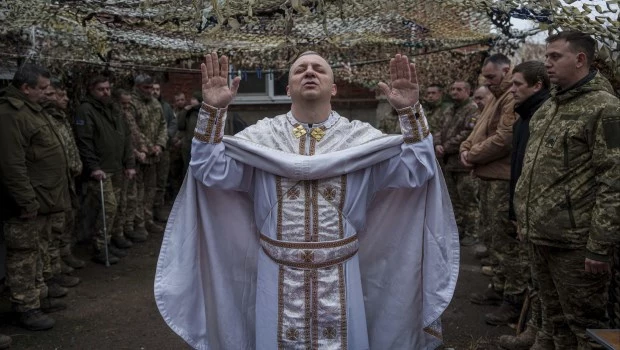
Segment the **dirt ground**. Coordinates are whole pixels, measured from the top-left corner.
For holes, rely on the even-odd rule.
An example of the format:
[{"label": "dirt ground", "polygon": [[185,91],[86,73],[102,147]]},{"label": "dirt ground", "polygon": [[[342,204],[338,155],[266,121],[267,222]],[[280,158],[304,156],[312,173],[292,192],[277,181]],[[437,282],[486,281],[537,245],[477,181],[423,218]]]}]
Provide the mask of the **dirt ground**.
[{"label": "dirt ground", "polygon": [[[52,330],[40,332],[31,332],[12,325],[12,317],[6,291],[0,303],[1,322],[0,333],[7,334],[13,338],[13,349],[189,349],[187,345],[169,329],[160,316],[154,302],[153,285],[156,263],[162,235],[152,235],[147,242],[135,245],[130,251],[129,256],[122,259],[120,263],[109,268],[89,262],[85,268],[74,273],[82,279],[82,283],[71,290],[70,294],[61,299],[70,306],[67,310],[51,314],[58,322]],[[479,265],[473,255],[473,248],[464,248],[461,252],[461,270],[454,299],[443,317],[445,349],[495,349],[494,339],[501,334],[513,334],[514,330],[508,327],[496,327],[485,325],[483,318],[485,313],[492,311],[492,307],[475,306],[469,303],[467,296],[472,292],[483,290],[490,281],[479,273]],[[87,261],[89,257],[86,246],[78,246],[77,255]]]}]

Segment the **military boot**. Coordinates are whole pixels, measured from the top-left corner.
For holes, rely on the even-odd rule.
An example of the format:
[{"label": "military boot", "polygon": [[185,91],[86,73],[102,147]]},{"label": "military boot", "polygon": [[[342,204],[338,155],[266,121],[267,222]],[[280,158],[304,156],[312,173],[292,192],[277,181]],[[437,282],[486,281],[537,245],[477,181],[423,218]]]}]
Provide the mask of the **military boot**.
[{"label": "military boot", "polygon": [[67,295],[69,291],[68,289],[61,286],[55,281],[52,279],[46,281],[46,284],[48,288],[48,296],[51,298],[59,298],[63,297]]},{"label": "military boot", "polygon": [[476,258],[481,259],[489,256],[489,252],[487,247],[483,244],[479,244],[475,249],[475,253],[474,253]]},{"label": "military boot", "polygon": [[482,293],[472,293],[469,298],[470,302],[475,304],[484,305],[500,305],[502,302],[502,294],[496,291],[491,284],[490,284],[486,290]]},{"label": "military boot", "polygon": [[62,258],[62,259],[64,263],[72,268],[76,269],[80,269],[84,267],[86,263],[82,260],[77,258],[71,254],[68,255],[63,257]]},{"label": "military boot", "polygon": [[66,304],[58,300],[54,299],[47,297],[49,298],[46,298],[40,299],[40,307],[43,312],[47,313],[51,313],[64,310],[68,307],[67,306]]},{"label": "military boot", "polygon": [[[92,259],[95,262],[101,264],[105,264],[106,262],[105,251],[101,250],[96,252]],[[110,253],[108,255],[108,261],[111,265],[115,264],[119,262],[119,258],[114,255]]]},{"label": "military boot", "polygon": [[552,339],[544,339],[539,336],[537,336],[534,343],[529,349],[532,350],[544,350],[555,349],[556,347]]},{"label": "military boot", "polygon": [[61,274],[54,277],[53,280],[55,282],[62,287],[73,287],[77,286],[80,282],[80,280],[78,277]]},{"label": "military boot", "polygon": [[504,325],[513,324],[517,322],[520,316],[521,309],[521,305],[516,304],[510,301],[504,300],[498,309],[493,312],[485,314],[485,323],[492,325]]},{"label": "military boot", "polygon": [[162,208],[164,207],[157,207],[153,209],[154,219],[159,222],[165,223],[168,219],[168,215],[167,211]]},{"label": "military boot", "polygon": [[55,320],[48,316],[43,313],[41,309],[34,309],[24,312],[20,312],[19,315],[18,322],[19,326],[32,331],[47,330],[52,328],[55,324]]},{"label": "military boot", "polygon": [[5,349],[9,348],[12,342],[11,336],[10,338],[9,336],[2,334],[0,334],[0,349]]},{"label": "military boot", "polygon": [[69,274],[74,272],[75,271],[72,267],[68,265],[61,259],[60,263],[61,267],[61,273],[64,274]]},{"label": "military boot", "polygon": [[118,236],[120,237],[116,237],[112,238],[112,241],[116,247],[123,249],[125,249],[129,248],[133,246],[133,243],[127,239],[123,236]]},{"label": "military boot", "polygon": [[494,275],[494,271],[493,266],[482,266],[481,269],[481,273],[484,275],[489,277],[493,277]]},{"label": "military boot", "polygon": [[534,327],[527,326],[526,330],[516,336],[504,335],[500,336],[498,340],[498,345],[504,349],[511,350],[527,350],[531,348],[535,341],[537,332]]},{"label": "military boot", "polygon": [[146,230],[150,233],[160,233],[164,231],[164,227],[151,221],[150,222],[146,222],[145,226]]},{"label": "military boot", "polygon": [[148,234],[146,230],[144,229],[139,229],[135,231],[125,232],[125,237],[135,243],[143,242],[147,240]]},{"label": "military boot", "polygon": [[108,248],[109,254],[113,255],[119,258],[122,258],[127,256],[127,251],[123,249],[120,249],[116,247],[113,245],[109,245]]},{"label": "military boot", "polygon": [[474,237],[472,236],[465,236],[464,238],[460,240],[460,245],[464,247],[467,247],[475,245],[480,242]]}]

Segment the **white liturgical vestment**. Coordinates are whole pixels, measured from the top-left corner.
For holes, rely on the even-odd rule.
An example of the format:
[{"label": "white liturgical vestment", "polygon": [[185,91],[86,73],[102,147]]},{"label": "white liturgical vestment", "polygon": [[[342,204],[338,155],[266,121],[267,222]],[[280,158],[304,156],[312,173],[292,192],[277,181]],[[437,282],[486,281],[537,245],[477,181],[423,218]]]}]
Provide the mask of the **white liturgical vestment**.
[{"label": "white liturgical vestment", "polygon": [[403,135],[386,136],[366,123],[350,121],[333,112],[324,123],[310,125],[298,122],[291,113],[263,120],[232,137],[222,135],[227,112],[203,104],[195,132],[190,169],[170,215],[158,263],[155,284],[156,303],[166,323],[189,344],[197,349],[379,349],[432,349],[441,344],[440,316],[451,300],[458,274],[459,242],[452,209],[442,176],[435,159],[433,143],[420,105],[399,111]]}]

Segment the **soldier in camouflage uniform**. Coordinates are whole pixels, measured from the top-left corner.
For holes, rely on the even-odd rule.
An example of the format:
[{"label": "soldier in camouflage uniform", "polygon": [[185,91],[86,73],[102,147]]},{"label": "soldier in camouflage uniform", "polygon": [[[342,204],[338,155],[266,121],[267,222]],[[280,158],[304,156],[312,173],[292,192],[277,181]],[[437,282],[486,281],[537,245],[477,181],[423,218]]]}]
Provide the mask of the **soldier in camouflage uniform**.
[{"label": "soldier in camouflage uniform", "polygon": [[532,272],[539,283],[543,317],[551,322],[552,336],[556,349],[586,349],[602,348],[586,336],[586,328],[609,328],[607,306],[613,248],[620,240],[620,105],[620,101],[614,95],[610,83],[595,70],[590,70],[594,57],[596,42],[586,34],[575,32],[562,32],[548,38],[545,63],[551,82],[557,85],[551,97],[532,117],[529,140],[522,173],[517,184],[515,199],[515,211],[522,234],[533,250]]},{"label": "soldier in camouflage uniform", "polygon": [[164,208],[165,197],[168,186],[168,180],[170,169],[170,149],[172,140],[177,131],[177,120],[171,105],[162,99],[161,94],[161,87],[159,83],[155,83],[153,86],[153,96],[161,105],[166,125],[168,140],[166,147],[162,152],[160,158],[160,162],[157,163],[157,192],[155,198],[153,212],[154,218],[160,222],[166,222],[168,216]]},{"label": "soldier in camouflage uniform", "polygon": [[377,107],[377,114],[378,120],[377,129],[381,130],[384,134],[394,134],[401,135],[400,122],[397,114],[390,104],[382,100]]},{"label": "soldier in camouflage uniform", "polygon": [[527,249],[517,238],[516,227],[509,219],[510,165],[512,142],[512,128],[516,119],[513,96],[510,90],[512,79],[510,71],[510,60],[502,54],[495,54],[486,59],[482,68],[482,74],[489,89],[494,94],[494,99],[483,111],[468,139],[460,145],[461,161],[465,166],[473,167],[474,174],[481,179],[480,186],[480,227],[488,231],[482,233],[492,236],[490,251],[498,263],[494,272],[491,286],[482,294],[475,293],[470,296],[470,302],[480,304],[491,304],[501,302],[500,307],[493,312],[485,315],[485,322],[494,325],[515,323],[518,319],[530,276],[530,268],[526,261]]},{"label": "soldier in camouflage uniform", "polygon": [[467,168],[459,162],[459,146],[469,135],[473,129],[479,113],[477,106],[470,98],[471,88],[470,84],[464,81],[455,81],[452,86],[450,92],[453,102],[445,111],[440,129],[433,132],[434,142],[437,158],[443,166],[445,179],[452,202],[461,238],[461,245],[469,246],[478,242],[476,237],[479,207],[478,196],[478,180],[470,176],[471,168]]},{"label": "soldier in camouflage uniform", "polygon": [[182,145],[184,133],[178,130],[178,125],[181,113],[185,110],[186,102],[185,93],[180,92],[175,94],[174,111],[177,122],[177,129],[171,141],[170,154],[170,185],[171,189],[169,194],[172,201],[175,198],[183,181],[184,171],[182,152]]},{"label": "soldier in camouflage uniform", "polygon": [[[78,206],[78,201],[75,189],[74,179],[82,173],[82,165],[72,129],[66,116],[65,111],[68,105],[68,100],[66,92],[58,80],[53,79],[45,94],[44,110],[51,118],[52,125],[59,135],[65,151],[69,170],[68,185],[71,197],[71,208],[63,213],[54,214],[52,220],[52,239],[48,247],[49,259],[43,274],[51,291],[53,285],[59,285],[63,287],[75,287],[80,281],[79,277],[69,276],[62,273],[63,269],[62,265],[66,264],[63,260],[68,261],[77,268],[84,267],[84,262],[74,257],[71,252],[74,228],[74,216]],[[72,270],[73,268],[65,266],[65,271],[67,267]]]},{"label": "soldier in camouflage uniform", "polygon": [[[76,133],[76,140],[83,162],[84,170],[89,176],[87,196],[91,199],[89,209],[98,213],[93,240],[95,251],[93,258],[95,262],[103,264],[106,262],[105,245],[109,245],[109,262],[113,264],[118,262],[119,258],[127,255],[125,251],[116,247],[121,245],[128,246],[127,241],[122,231],[114,231],[116,214],[124,177],[131,178],[135,176],[135,163],[131,143],[131,136],[125,122],[119,112],[113,108],[111,96],[109,78],[99,76],[91,79],[88,86],[89,92],[78,109],[75,117]],[[103,218],[105,214],[107,236],[104,232]],[[101,181],[103,185],[103,203],[101,203]],[[109,244],[113,237],[116,246]],[[105,212],[101,209],[105,205]]]},{"label": "soldier in camouflage uniform", "polygon": [[[147,239],[146,235],[142,235],[135,231],[134,223],[137,207],[137,185],[136,178],[130,179],[126,178],[122,188],[119,206],[119,211],[120,215],[119,220],[115,225],[115,230],[122,231],[127,238],[134,242],[142,242]],[[125,120],[127,126],[131,134],[133,154],[138,164],[143,164],[146,158],[147,150],[145,144],[145,138],[138,126],[135,118],[136,112],[133,106],[132,97],[130,93],[120,89],[117,93],[119,107]]]},{"label": "soldier in camouflage uniform", "polygon": [[0,93],[0,150],[0,175],[3,230],[7,250],[6,257],[6,283],[10,290],[10,298],[13,310],[17,312],[20,326],[33,330],[45,330],[53,327],[56,322],[44,313],[41,310],[52,311],[67,307],[48,297],[48,290],[43,279],[43,264],[45,244],[50,240],[51,230],[50,214],[62,213],[70,207],[68,183],[68,170],[66,154],[59,136],[52,126],[50,117],[42,111],[40,104],[44,99],[44,93],[49,84],[49,73],[41,67],[29,64],[25,64],[17,70],[10,86]]},{"label": "soldier in camouflage uniform", "polygon": [[152,96],[153,86],[153,79],[147,75],[140,75],[135,78],[135,84],[132,99],[133,105],[136,112],[136,120],[141,131],[144,135],[146,147],[148,152],[145,161],[141,165],[137,180],[137,186],[138,190],[137,201],[138,206],[135,218],[135,229],[138,234],[142,235],[146,235],[150,232],[159,232],[163,231],[163,227],[153,222],[153,206],[157,189],[157,179],[156,166],[160,159],[161,154],[167,144],[167,130],[162,108],[160,103]]},{"label": "soldier in camouflage uniform", "polygon": [[430,131],[434,132],[440,129],[444,112],[452,104],[444,101],[443,92],[443,87],[437,84],[428,85],[424,98],[421,102],[426,113]]}]

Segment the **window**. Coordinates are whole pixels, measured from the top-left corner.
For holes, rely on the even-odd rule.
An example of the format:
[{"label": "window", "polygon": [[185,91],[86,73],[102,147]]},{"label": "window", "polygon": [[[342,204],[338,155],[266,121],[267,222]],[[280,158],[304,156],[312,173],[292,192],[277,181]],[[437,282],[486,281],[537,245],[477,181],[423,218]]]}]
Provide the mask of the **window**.
[{"label": "window", "polygon": [[[288,73],[284,71],[248,71],[241,72],[241,80],[238,92],[233,104],[276,103],[290,103],[290,99],[286,93],[286,87],[288,84]],[[239,76],[238,72],[235,76]]]}]

